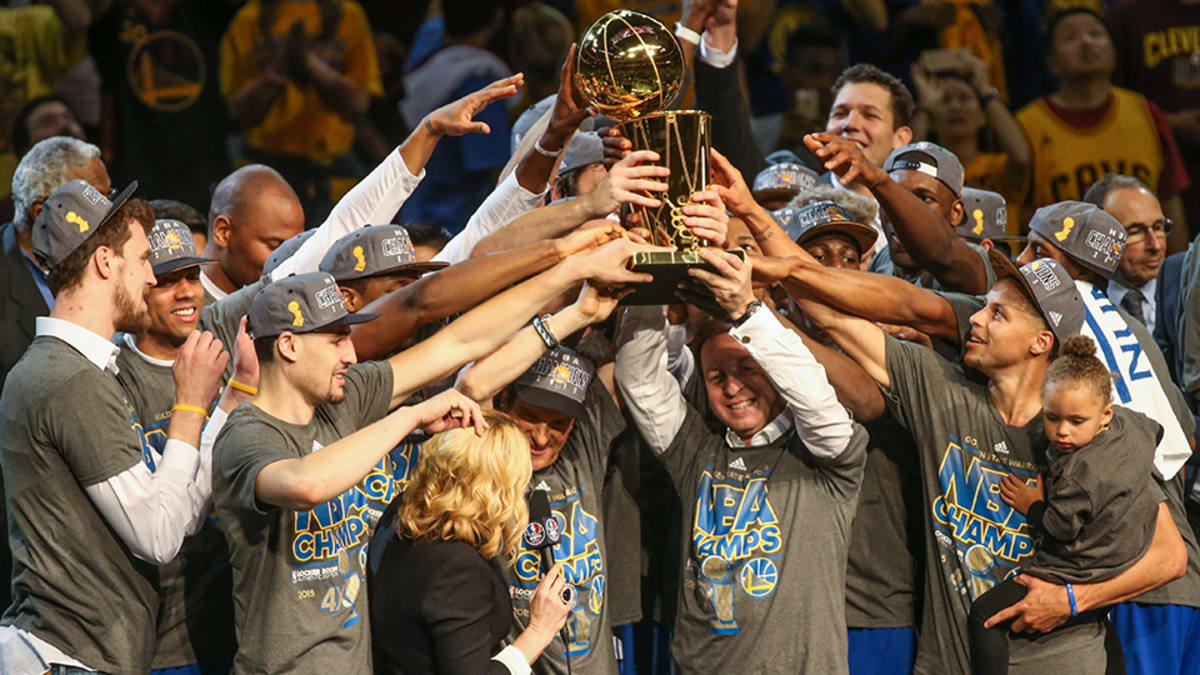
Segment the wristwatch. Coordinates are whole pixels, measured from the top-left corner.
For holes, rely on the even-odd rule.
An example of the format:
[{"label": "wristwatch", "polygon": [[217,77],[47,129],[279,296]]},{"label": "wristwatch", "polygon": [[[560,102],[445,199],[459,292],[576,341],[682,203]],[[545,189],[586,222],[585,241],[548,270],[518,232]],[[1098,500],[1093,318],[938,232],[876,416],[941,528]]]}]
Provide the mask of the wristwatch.
[{"label": "wristwatch", "polygon": [[732,322],[733,327],[739,327],[749,320],[750,317],[763,306],[763,302],[759,300],[749,302],[744,313]]}]

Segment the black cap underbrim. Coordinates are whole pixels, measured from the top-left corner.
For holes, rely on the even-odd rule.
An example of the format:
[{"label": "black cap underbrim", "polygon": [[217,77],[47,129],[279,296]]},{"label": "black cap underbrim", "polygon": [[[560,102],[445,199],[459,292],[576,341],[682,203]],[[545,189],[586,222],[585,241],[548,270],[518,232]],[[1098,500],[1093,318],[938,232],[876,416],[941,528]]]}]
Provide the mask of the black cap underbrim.
[{"label": "black cap underbrim", "polygon": [[188,257],[169,261],[157,265],[152,268],[155,276],[165,275],[179,270],[191,267],[209,264],[220,262],[214,259],[195,257]]},{"label": "black cap underbrim", "polygon": [[577,402],[565,395],[547,390],[536,386],[526,385],[514,385],[513,392],[516,396],[527,403],[559,412],[579,420],[586,416],[586,411],[582,403]]},{"label": "black cap underbrim", "polygon": [[859,246],[860,254],[865,254],[871,250],[878,238],[878,233],[871,227],[858,223],[847,221],[836,221],[817,225],[805,231],[796,240],[796,244],[801,245],[819,237],[838,234],[849,237]]},{"label": "black cap underbrim", "polygon": [[773,188],[758,190],[751,193],[754,200],[761,203],[764,200],[784,198],[791,199],[800,193],[800,187],[794,188]]},{"label": "black cap underbrim", "polygon": [[321,331],[366,323],[374,320],[380,317],[381,313],[361,312],[353,312],[345,315],[331,322],[315,328],[311,332]]},{"label": "black cap underbrim", "polygon": [[384,270],[367,273],[356,273],[345,275],[334,275],[337,282],[343,282],[382,276],[403,274],[419,276],[429,272],[437,271],[449,266],[449,262],[440,262],[428,261],[424,262],[408,263]]},{"label": "black cap underbrim", "polygon": [[138,181],[134,180],[128,185],[111,201],[111,205],[97,226],[98,228],[110,219],[132,196],[139,186]]},{"label": "black cap underbrim", "polygon": [[1039,302],[1038,297],[1015,263],[1006,256],[995,249],[990,249],[988,253],[988,257],[996,276],[996,284],[1005,279],[1012,279],[1016,281],[1029,300],[1044,318],[1044,310]]}]

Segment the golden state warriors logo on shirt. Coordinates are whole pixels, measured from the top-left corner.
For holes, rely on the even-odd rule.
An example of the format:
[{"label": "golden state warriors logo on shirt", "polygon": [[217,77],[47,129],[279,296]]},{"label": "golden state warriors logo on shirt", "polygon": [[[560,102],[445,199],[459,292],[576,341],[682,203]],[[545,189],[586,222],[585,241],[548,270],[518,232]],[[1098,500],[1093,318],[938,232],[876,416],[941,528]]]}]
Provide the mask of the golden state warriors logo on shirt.
[{"label": "golden state warriors logo on shirt", "polygon": [[[568,640],[567,649],[571,657],[585,656],[592,651],[593,641],[606,637],[593,635],[593,629],[601,625],[599,618],[605,602],[606,592],[606,573],[599,543],[599,521],[596,515],[586,511],[580,499],[580,492],[575,493],[551,504],[554,521],[561,529],[560,541],[553,549],[555,562],[563,562],[562,572],[567,583],[575,588],[575,600],[566,627]],[[527,599],[541,578],[541,563],[538,551],[523,550],[518,554],[514,567],[515,580],[511,592],[514,598],[523,597]]]},{"label": "golden state warriors logo on shirt", "polygon": [[740,632],[734,613],[735,603],[740,596],[751,600],[771,597],[777,586],[783,540],[778,518],[769,500],[767,484],[770,474],[741,477],[715,472],[709,466],[702,475],[696,498],[696,511],[692,535],[692,555],[699,571],[696,581],[697,592],[711,606],[710,631],[717,634],[735,634]]},{"label": "golden state warriors logo on shirt", "polygon": [[999,582],[1014,573],[1018,565],[1034,552],[1032,529],[1020,512],[1006,504],[1000,497],[1000,484],[1005,475],[1012,473],[1030,480],[1037,475],[1036,467],[1023,468],[986,460],[969,436],[963,441],[951,436],[939,469],[940,494],[934,498],[931,508],[935,535],[941,548],[953,548],[962,566],[949,581],[958,592],[973,600]]}]

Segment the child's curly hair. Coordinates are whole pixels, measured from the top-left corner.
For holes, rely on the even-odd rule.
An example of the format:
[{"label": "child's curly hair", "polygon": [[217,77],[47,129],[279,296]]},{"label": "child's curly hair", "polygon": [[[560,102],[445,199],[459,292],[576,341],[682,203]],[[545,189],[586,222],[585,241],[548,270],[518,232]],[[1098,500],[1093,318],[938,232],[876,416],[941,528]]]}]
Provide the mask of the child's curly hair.
[{"label": "child's curly hair", "polygon": [[1069,337],[1062,344],[1058,355],[1051,363],[1046,373],[1042,388],[1043,398],[1051,388],[1062,382],[1081,383],[1089,387],[1106,406],[1112,402],[1112,375],[1104,363],[1095,355],[1096,347],[1095,342],[1089,337],[1077,334]]}]

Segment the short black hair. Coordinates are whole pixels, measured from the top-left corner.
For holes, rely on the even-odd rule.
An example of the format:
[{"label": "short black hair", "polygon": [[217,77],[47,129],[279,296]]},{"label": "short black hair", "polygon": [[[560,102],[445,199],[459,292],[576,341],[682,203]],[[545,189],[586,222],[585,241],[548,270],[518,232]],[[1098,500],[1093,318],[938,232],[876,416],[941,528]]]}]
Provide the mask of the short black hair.
[{"label": "short black hair", "polygon": [[180,221],[194,233],[207,236],[208,232],[207,218],[200,211],[185,203],[170,199],[156,199],[149,202],[150,207],[152,208],[156,219],[172,219]]},{"label": "short black hair", "polygon": [[839,76],[832,88],[832,94],[835,99],[842,88],[848,84],[871,83],[881,87],[889,92],[893,119],[893,129],[910,126],[912,122],[914,102],[911,92],[899,79],[869,63],[859,63],[848,68]]},{"label": "short black hair", "polygon": [[413,246],[428,246],[442,248],[449,243],[451,237],[443,228],[427,222],[414,221],[403,224],[408,233]]},{"label": "short black hair", "polygon": [[29,150],[32,145],[27,124],[28,119],[36,108],[46,103],[57,102],[65,105],[78,120],[73,108],[66,99],[56,93],[52,93],[30,99],[21,107],[14,119],[10,135],[11,146],[15,155],[20,158]]}]

